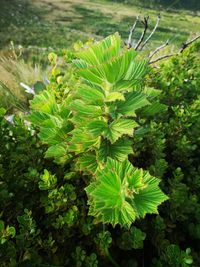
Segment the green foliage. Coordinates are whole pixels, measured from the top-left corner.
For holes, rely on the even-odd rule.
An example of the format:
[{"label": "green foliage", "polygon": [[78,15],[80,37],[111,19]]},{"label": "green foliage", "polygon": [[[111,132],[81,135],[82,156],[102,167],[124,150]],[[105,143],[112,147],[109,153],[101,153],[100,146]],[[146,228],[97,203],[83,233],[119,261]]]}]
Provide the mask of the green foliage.
[{"label": "green foliage", "polygon": [[112,243],[112,239],[111,235],[109,231],[106,231],[98,233],[94,240],[95,240],[95,242],[99,248],[103,253],[105,253],[111,245]]},{"label": "green foliage", "polygon": [[16,233],[15,228],[11,226],[9,226],[5,227],[4,223],[1,219],[0,224],[0,244],[4,245],[3,244],[8,240],[6,239],[13,238],[14,238]]},{"label": "green foliage", "polygon": [[[125,83],[118,83],[117,90],[107,98],[104,96],[106,88],[100,79],[95,84],[79,75],[79,70],[74,65],[78,61],[77,55],[85,51],[85,47],[78,48],[77,52],[67,52],[63,66],[59,66],[51,59],[52,74],[50,78],[51,83],[46,90],[38,93],[33,101],[35,108],[30,117],[36,127],[27,123],[25,119],[16,114],[12,123],[5,120],[6,109],[0,108],[0,241],[0,262],[2,267],[25,266],[68,266],[99,267],[104,266],[137,267],[141,266],[156,267],[196,267],[200,265],[199,242],[200,234],[200,213],[199,190],[200,186],[199,165],[199,120],[200,114],[199,85],[199,45],[198,43],[180,55],[166,62],[157,69],[151,69],[149,75],[136,83],[124,92]],[[110,123],[125,120],[125,129],[112,128],[112,134],[104,129],[106,120]],[[138,216],[134,223],[127,227],[135,219],[120,217],[121,212],[128,211],[130,207]],[[158,202],[166,198],[161,189],[169,195],[169,199],[159,207],[159,215],[148,214],[142,219],[138,219],[146,213],[157,212]],[[98,222],[106,220],[115,224],[115,214],[125,222],[123,227]],[[133,109],[124,109],[123,103],[129,99],[128,94],[135,100],[129,102]],[[134,122],[133,130],[130,134],[128,121]],[[124,201],[125,205],[118,214],[120,201]],[[105,68],[106,63],[94,66],[100,68]],[[108,138],[123,134],[117,140]],[[97,107],[92,114],[90,106]],[[88,43],[86,48],[93,47],[93,43]],[[121,58],[126,51],[120,49]],[[143,105],[134,110],[138,102]],[[115,106],[124,111],[119,114]],[[72,147],[72,138],[76,141]],[[53,156],[57,163],[51,161]],[[87,213],[98,213],[91,216]],[[75,63],[70,62],[75,59]],[[156,103],[160,103],[159,108]]]},{"label": "green foliage", "polygon": [[132,226],[129,231],[124,232],[118,242],[119,242],[119,247],[124,250],[141,249],[143,248],[143,241],[145,240],[146,236],[146,234],[139,229],[133,226]]},{"label": "green foliage", "polygon": [[90,207],[89,214],[95,216],[97,220],[106,223],[110,223],[114,226],[118,223],[124,226],[129,227],[136,218],[143,217],[148,213],[157,213],[157,206],[163,201],[167,199],[167,198],[158,187],[159,180],[149,175],[148,171],[143,173],[143,170],[134,168],[128,160],[121,163],[114,160],[108,159],[108,160],[104,169],[97,172],[95,181],[90,184],[86,189],[86,191],[89,197],[89,203]]},{"label": "green foliage", "polygon": [[167,246],[166,250],[163,254],[160,261],[155,261],[155,266],[164,266],[159,264],[163,264],[162,263],[168,266],[181,267],[187,267],[192,266],[193,262],[192,256],[190,255],[191,251],[190,247],[185,250],[187,251],[183,251],[176,245],[172,244],[172,245]]},{"label": "green foliage", "polygon": [[[128,154],[132,153],[131,144],[129,137],[133,136],[133,129],[139,126],[135,121],[136,111],[150,103],[141,88],[143,78],[147,68],[145,60],[136,60],[136,51],[121,48],[121,39],[119,35],[115,34],[96,44],[91,44],[88,48],[75,52],[74,69],[77,80],[75,88],[71,89],[63,101],[59,104],[51,85],[46,90],[35,96],[31,103],[32,113],[29,118],[31,122],[40,127],[40,137],[42,141],[50,146],[46,153],[46,157],[53,156],[57,162],[75,159],[76,169],[95,177],[95,181],[91,183],[86,189],[89,199],[90,210],[89,214],[95,216],[98,222],[110,223],[114,226],[118,224],[129,227],[136,218],[143,217],[148,213],[157,213],[157,206],[167,198],[158,187],[158,180],[146,173],[142,174],[142,170],[134,170],[127,160]],[[41,178],[44,181],[40,183],[40,189],[51,186],[51,177],[47,174]],[[54,66],[56,63],[56,55],[50,53],[49,58]],[[54,67],[53,76],[55,71]]]},{"label": "green foliage", "polygon": [[40,190],[47,190],[52,188],[57,182],[57,180],[55,176],[54,175],[50,175],[48,171],[48,169],[47,171],[45,168],[44,173],[41,177],[41,181],[39,182],[39,186]]}]

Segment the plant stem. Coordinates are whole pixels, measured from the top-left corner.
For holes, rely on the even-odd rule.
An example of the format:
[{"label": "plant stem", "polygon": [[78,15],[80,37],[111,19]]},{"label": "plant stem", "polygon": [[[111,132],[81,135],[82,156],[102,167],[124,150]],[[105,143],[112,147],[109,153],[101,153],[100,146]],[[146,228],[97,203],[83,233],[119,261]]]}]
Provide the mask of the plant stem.
[{"label": "plant stem", "polygon": [[105,250],[106,255],[110,261],[113,265],[113,266],[118,267],[120,267],[115,261],[112,257],[108,249],[106,247]]}]

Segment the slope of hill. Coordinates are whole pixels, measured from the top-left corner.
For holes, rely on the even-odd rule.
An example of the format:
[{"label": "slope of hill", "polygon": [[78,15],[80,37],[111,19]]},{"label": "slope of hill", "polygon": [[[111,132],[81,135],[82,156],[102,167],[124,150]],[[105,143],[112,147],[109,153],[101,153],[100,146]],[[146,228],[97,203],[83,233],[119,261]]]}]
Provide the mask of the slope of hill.
[{"label": "slope of hill", "polygon": [[[151,9],[147,9],[132,5],[126,5],[118,3],[112,3],[107,1],[71,0],[25,0],[10,0],[9,2],[5,0],[1,0],[0,19],[1,24],[0,35],[0,49],[8,46],[11,40],[17,45],[19,44],[25,47],[31,46],[59,48],[67,47],[77,40],[86,40],[91,37],[97,38],[101,38],[114,32],[119,31],[124,39],[128,37],[129,28],[133,23],[137,15],[143,16],[150,15],[150,30],[154,27],[158,11]],[[188,11],[175,11],[171,12],[161,11],[162,20],[159,27],[152,41],[152,45],[156,45],[169,39],[175,44],[179,44],[199,31],[200,27],[200,17],[194,16]],[[135,33],[135,39],[139,38],[142,28],[140,24]]]}]

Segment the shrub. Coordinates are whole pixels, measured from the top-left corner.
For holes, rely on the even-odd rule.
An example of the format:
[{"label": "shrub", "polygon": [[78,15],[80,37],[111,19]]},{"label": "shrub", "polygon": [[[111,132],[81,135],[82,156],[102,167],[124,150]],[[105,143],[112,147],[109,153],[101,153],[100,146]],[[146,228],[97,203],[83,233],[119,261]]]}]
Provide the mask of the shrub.
[{"label": "shrub", "polygon": [[[64,57],[67,62],[62,69],[57,66],[57,55],[51,54],[52,71],[51,82],[47,89],[36,95],[31,104],[32,112],[29,118],[37,127],[28,124],[17,115],[12,125],[3,119],[4,112],[1,108],[1,151],[0,164],[1,168],[0,199],[1,212],[0,225],[0,261],[2,266],[132,266],[172,267],[199,266],[199,169],[198,165],[199,143],[199,119],[200,103],[198,95],[199,67],[198,44],[179,56],[170,60],[158,69],[151,69],[149,75],[144,79],[147,67],[144,61],[137,56],[133,61],[138,68],[138,79],[130,88],[126,87],[128,83],[122,81],[113,87],[120,94],[113,94],[110,102],[104,94],[104,101],[99,98],[107,87],[91,73],[99,70],[98,75],[105,74],[101,69],[117,63],[119,58],[132,52],[120,49],[121,56],[92,68],[80,57],[87,54],[88,50],[68,51]],[[129,216],[121,217],[114,212],[121,200],[115,204],[116,183],[110,184],[121,173],[124,183],[118,184],[123,192],[133,194],[132,188],[123,187],[133,185],[130,178],[132,173],[139,178],[134,181],[135,190],[133,201],[146,192],[152,185],[151,198],[147,205],[140,205],[140,212],[147,213],[152,206],[154,212],[158,202],[155,193],[164,200],[165,196],[157,185],[161,178],[160,188],[170,197],[159,209],[159,215],[148,215],[143,219],[138,219],[130,226]],[[116,108],[122,112],[120,118],[126,121],[131,119],[130,128],[134,130],[134,135],[127,127],[125,131],[111,131],[109,135],[101,127],[106,119],[111,123],[116,119]],[[134,89],[142,99],[134,114],[123,108],[122,102],[128,100],[127,95],[135,93],[130,91]],[[112,152],[102,148],[103,156],[99,157],[99,149],[103,142],[109,143],[109,148],[117,143],[122,138],[123,149]],[[96,97],[93,106],[101,108],[108,112],[98,113],[100,109],[89,109],[95,95]],[[85,73],[89,74],[96,80],[89,81]],[[113,45],[107,56],[116,52]],[[108,222],[114,224],[119,223],[124,227],[117,225],[113,228]],[[95,44],[88,44],[90,53]],[[90,89],[100,93],[90,95]],[[137,206],[133,204],[133,210],[138,211]],[[104,208],[107,203],[110,213]],[[102,137],[96,142],[98,133]],[[72,58],[77,66],[71,64]],[[86,129],[91,136],[85,135]],[[151,184],[145,182],[151,179]],[[87,91],[80,90],[87,87]],[[128,112],[128,119],[124,113]],[[97,163],[93,158],[98,158]],[[96,111],[99,117],[97,121]]]},{"label": "shrub", "polygon": [[[110,223],[114,226],[118,224],[129,227],[136,218],[143,217],[148,213],[157,213],[157,206],[167,198],[158,187],[159,180],[149,174],[133,167],[127,159],[128,154],[132,154],[132,143],[129,137],[133,136],[133,130],[139,126],[134,120],[136,116],[135,112],[139,109],[150,104],[145,93],[141,88],[141,81],[146,71],[146,61],[136,59],[137,53],[132,49],[121,49],[121,38],[116,34],[96,44],[92,44],[86,49],[82,49],[74,55],[77,59],[73,60],[75,66],[74,71],[77,78],[75,86],[71,88],[60,104],[60,98],[56,99],[55,92],[58,88],[50,84],[48,89],[35,96],[31,102],[32,114],[28,117],[34,124],[40,127],[40,137],[43,142],[48,144],[49,148],[46,153],[46,157],[55,157],[56,161],[69,161],[75,163],[74,171],[81,171],[88,176],[89,183],[86,189],[89,201],[89,214],[96,217],[97,222]],[[56,58],[50,57],[53,62]]]}]

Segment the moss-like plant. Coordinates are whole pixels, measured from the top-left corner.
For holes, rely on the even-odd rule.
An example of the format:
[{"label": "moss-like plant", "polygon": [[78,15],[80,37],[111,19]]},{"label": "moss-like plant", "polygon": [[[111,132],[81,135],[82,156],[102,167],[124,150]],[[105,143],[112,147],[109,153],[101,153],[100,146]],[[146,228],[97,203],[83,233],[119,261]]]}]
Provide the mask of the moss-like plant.
[{"label": "moss-like plant", "polygon": [[145,60],[137,59],[137,53],[132,49],[122,48],[120,35],[115,34],[98,43],[90,45],[75,53],[75,58],[73,62],[73,69],[76,82],[67,92],[64,97],[60,98],[54,84],[50,84],[46,90],[36,96],[31,102],[32,112],[30,118],[32,122],[40,127],[40,139],[49,146],[45,157],[54,157],[58,163],[64,163],[68,161],[73,161],[75,170],[82,172],[90,177],[86,191],[88,196],[89,214],[95,216],[98,222],[111,223],[114,227],[117,223],[128,228],[137,217],[144,217],[146,213],[157,213],[157,206],[167,198],[158,187],[159,180],[143,170],[134,168],[128,160],[128,155],[133,153],[131,137],[139,126],[136,122],[136,110],[151,104],[147,98],[147,94],[142,88],[142,81],[148,68]]}]

